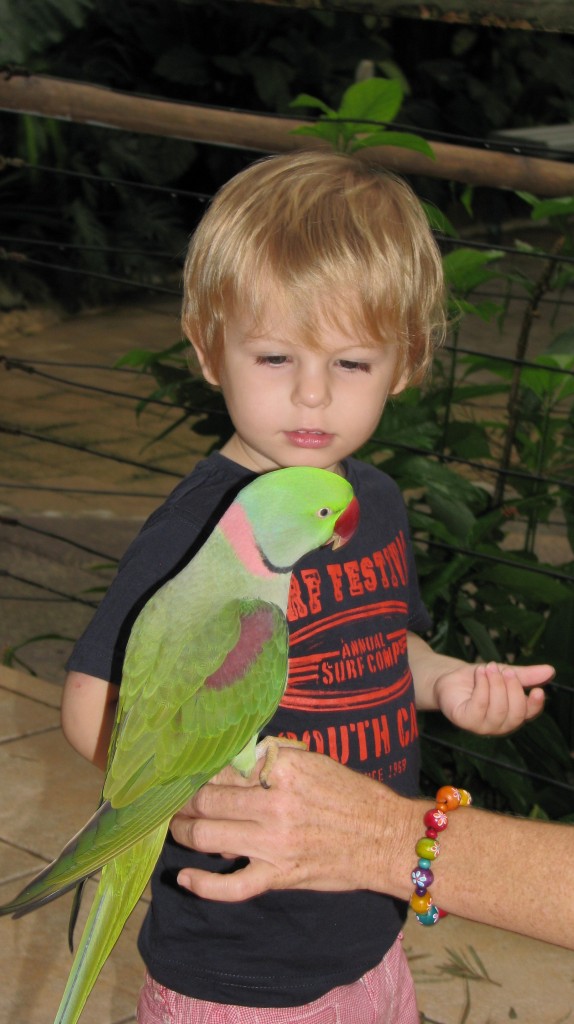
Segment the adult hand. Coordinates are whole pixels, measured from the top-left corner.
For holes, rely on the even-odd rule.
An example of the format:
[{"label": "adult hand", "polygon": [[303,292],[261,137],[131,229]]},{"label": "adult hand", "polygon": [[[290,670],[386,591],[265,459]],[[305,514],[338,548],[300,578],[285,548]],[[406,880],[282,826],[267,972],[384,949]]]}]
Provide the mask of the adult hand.
[{"label": "adult hand", "polygon": [[[282,748],[270,777],[271,789],[265,790],[259,785],[258,770],[246,781],[230,768],[203,787],[170,823],[176,841],[204,852],[249,857],[248,866],[226,875],[187,868],[179,872],[178,883],[200,897],[238,902],[275,888],[341,891],[366,888],[408,900],[411,894],[410,871],[414,863],[414,846],[421,834],[423,813],[432,805],[430,801],[402,798],[383,785],[352,771],[322,755]],[[441,845],[446,849],[432,887],[437,905],[454,914],[572,948],[574,940],[568,901],[564,901],[563,869],[572,847],[572,826],[494,814],[470,807],[451,815]],[[530,850],[532,863],[544,863],[547,883],[537,914],[524,915],[524,891],[512,883],[524,849]]]},{"label": "adult hand", "polygon": [[368,888],[381,889],[381,872],[385,873],[385,891],[408,898],[409,890],[405,882],[405,830],[410,831],[406,847],[412,846],[410,816],[415,813],[411,802],[369,778],[344,767],[324,755],[282,748],[270,776],[270,789],[263,789],[259,783],[260,764],[248,780],[228,768],[199,790],[170,824],[175,841],[202,852],[249,858],[248,866],[224,875],[187,867],[179,872],[178,884],[204,898],[238,902],[271,889],[306,889],[340,891]]}]

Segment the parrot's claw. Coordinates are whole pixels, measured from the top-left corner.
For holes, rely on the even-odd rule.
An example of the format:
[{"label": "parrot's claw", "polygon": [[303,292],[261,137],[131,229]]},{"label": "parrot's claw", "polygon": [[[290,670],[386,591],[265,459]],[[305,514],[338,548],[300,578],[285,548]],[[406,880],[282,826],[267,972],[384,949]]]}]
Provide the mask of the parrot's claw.
[{"label": "parrot's claw", "polygon": [[282,747],[289,747],[307,750],[307,744],[303,741],[281,737],[267,736],[257,744],[255,753],[257,761],[264,759],[264,763],[261,769],[259,777],[260,784],[263,788],[267,789],[271,788],[269,779],[274,766],[277,760],[279,749]]}]

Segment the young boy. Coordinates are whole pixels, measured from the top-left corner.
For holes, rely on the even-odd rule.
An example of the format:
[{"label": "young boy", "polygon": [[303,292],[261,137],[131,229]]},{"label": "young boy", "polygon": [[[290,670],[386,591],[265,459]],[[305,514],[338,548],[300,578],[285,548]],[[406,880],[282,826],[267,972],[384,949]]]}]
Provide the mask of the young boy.
[{"label": "young boy", "polygon": [[[104,766],[127,637],[135,616],[150,594],[190,558],[239,489],[257,474],[288,466],[310,465],[347,475],[359,500],[362,520],[354,539],[339,553],[324,549],[302,560],[293,576],[289,607],[290,667],[288,688],[268,732],[306,741],[308,747],[371,776],[407,796],[417,795],[419,760],[416,708],[438,708],[457,724],[478,732],[505,733],[540,711],[543,695],[537,686],[526,698],[523,688],[543,682],[552,671],[544,666],[515,670],[471,665],[435,654],[417,634],[431,626],[419,594],[404,505],[396,486],[384,473],[351,457],[376,428],[388,397],[422,376],[444,329],[440,257],[417,199],[405,184],[350,157],[323,151],[263,159],[234,178],[218,194],[192,240],[185,268],[183,321],[206,381],[222,390],[235,431],[223,448],[201,462],[148,521],[122,561],[115,582],[70,659],[63,704],[63,730],[74,747],[94,762]],[[177,874],[187,866],[224,874],[242,867],[225,850],[199,854],[176,843],[170,835],[154,873],[151,904],[138,944],[149,972],[138,1007],[139,1023],[212,1021],[369,1023],[418,1021],[412,984],[399,939],[407,905],[372,891],[334,892],[274,891],[240,904],[201,899],[177,885]]]}]

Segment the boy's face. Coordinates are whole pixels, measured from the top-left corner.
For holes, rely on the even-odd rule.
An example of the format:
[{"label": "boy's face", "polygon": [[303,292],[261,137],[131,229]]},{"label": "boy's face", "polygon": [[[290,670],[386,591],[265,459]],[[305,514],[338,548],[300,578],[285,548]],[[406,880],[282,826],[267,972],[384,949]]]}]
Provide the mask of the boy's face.
[{"label": "boy's face", "polygon": [[206,379],[221,388],[236,432],[222,450],[225,455],[249,469],[259,472],[294,466],[307,466],[338,471],[341,460],[356,450],[370,437],[378,423],[388,395],[401,390],[402,381],[392,389],[398,353],[392,344],[376,347],[329,325],[319,331],[317,348],[311,348],[297,341],[296,332],[283,314],[275,313],[267,318],[265,330],[255,330],[247,319],[236,317],[228,324],[221,363],[217,376],[207,368],[201,351],[197,353]]}]

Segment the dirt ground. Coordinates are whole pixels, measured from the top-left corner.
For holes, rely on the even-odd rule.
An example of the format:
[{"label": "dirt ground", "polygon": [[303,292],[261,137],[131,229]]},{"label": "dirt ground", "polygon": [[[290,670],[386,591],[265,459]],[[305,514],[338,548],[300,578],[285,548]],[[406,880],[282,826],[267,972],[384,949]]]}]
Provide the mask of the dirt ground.
[{"label": "dirt ground", "polygon": [[[94,603],[111,578],[113,565],[141,524],[200,454],[192,435],[185,428],[156,446],[153,439],[178,416],[173,410],[155,406],[136,417],[136,402],[150,392],[151,382],[138,374],[112,372],[117,360],[135,346],[159,351],[179,338],[177,303],[153,303],[101,311],[60,321],[42,311],[32,315],[11,314],[0,323],[0,354],[33,363],[37,370],[56,379],[3,367],[2,424],[28,434],[0,433],[0,543],[1,646],[9,651],[24,643],[18,654],[26,666],[50,680],[62,681],[64,662],[72,643],[92,614]],[[90,449],[110,457],[101,459],[75,448]],[[95,390],[85,391],[73,386],[75,381],[85,383]]]}]

